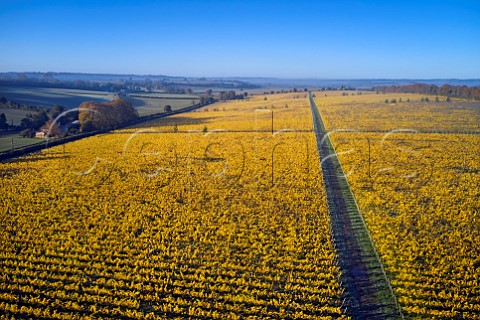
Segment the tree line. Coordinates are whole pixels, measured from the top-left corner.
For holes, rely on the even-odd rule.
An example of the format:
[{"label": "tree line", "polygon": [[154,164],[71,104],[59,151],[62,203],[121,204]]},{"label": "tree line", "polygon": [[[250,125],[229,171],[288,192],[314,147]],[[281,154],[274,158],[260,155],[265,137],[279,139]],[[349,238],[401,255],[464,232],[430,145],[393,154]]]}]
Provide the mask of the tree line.
[{"label": "tree line", "polygon": [[449,97],[471,99],[478,101],[480,101],[480,87],[476,86],[474,87],[462,86],[458,86],[446,84],[440,87],[435,85],[429,84],[420,84],[416,84],[397,86],[396,85],[390,86],[378,86],[373,88],[373,90],[378,92],[401,93],[412,93],[433,95],[437,95]]},{"label": "tree line", "polygon": [[247,97],[248,95],[247,91],[241,94],[236,94],[236,92],[234,91],[222,91],[218,93],[217,98],[219,100],[232,100],[243,99]]},{"label": "tree line", "polygon": [[69,112],[63,116],[59,117],[65,110],[64,106],[57,105],[49,109],[42,108],[41,111],[34,113],[27,114],[26,117],[21,120],[20,125],[16,128],[21,130],[20,135],[23,137],[34,137],[37,131],[41,131],[53,137],[72,135],[78,133],[78,127],[71,124],[78,119],[78,112],[74,111]]},{"label": "tree line", "polygon": [[14,86],[37,87],[56,88],[89,90],[115,92],[130,92],[134,93],[147,92],[151,92],[157,90],[165,91],[166,93],[193,94],[192,88],[227,88],[231,89],[248,88],[258,88],[258,86],[246,82],[235,80],[209,80],[205,78],[199,79],[175,78],[160,78],[153,76],[152,78],[136,79],[130,77],[118,75],[111,75],[107,81],[103,80],[94,80],[96,75],[91,75],[93,79],[89,80],[71,79],[73,80],[58,79],[56,73],[41,73],[34,75],[26,73],[17,73],[14,75],[4,74],[0,74],[0,86]]},{"label": "tree line", "polygon": [[0,108],[11,109],[25,110],[34,111],[39,111],[43,108],[38,106],[33,106],[24,104],[20,104],[16,102],[12,101],[10,101],[6,98],[4,97],[0,97]]}]

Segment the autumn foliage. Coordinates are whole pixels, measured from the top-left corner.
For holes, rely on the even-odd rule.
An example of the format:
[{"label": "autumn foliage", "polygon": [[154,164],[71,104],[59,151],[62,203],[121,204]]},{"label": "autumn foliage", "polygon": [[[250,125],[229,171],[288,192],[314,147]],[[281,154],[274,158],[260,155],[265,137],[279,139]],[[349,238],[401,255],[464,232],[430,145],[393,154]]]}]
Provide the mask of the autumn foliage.
[{"label": "autumn foliage", "polygon": [[[345,297],[349,291],[338,262],[338,249],[331,236],[332,227],[308,99],[292,94],[254,95],[242,101],[226,101],[191,112],[155,119],[107,134],[93,136],[0,163],[0,319],[26,318],[41,319],[186,319],[348,319],[351,305]],[[341,91],[317,93],[316,102],[349,183],[402,309],[407,319],[480,319],[479,176],[480,144],[478,134],[459,134],[461,127],[474,131],[479,117],[472,104],[453,98],[451,103],[420,103],[421,95],[395,93],[381,96],[371,93],[343,96]],[[124,101],[99,104],[84,103],[80,116],[94,124],[94,115],[107,115]],[[386,136],[385,129],[412,128],[430,133],[395,132]],[[398,100],[396,105],[384,104],[385,98]],[[442,134],[432,132],[432,122],[442,130]],[[332,129],[353,128],[343,133]]]},{"label": "autumn foliage", "polygon": [[80,105],[79,118],[82,131],[89,131],[105,129],[113,129],[119,127],[119,126],[135,119],[139,116],[137,112],[133,107],[132,104],[119,98],[113,101],[100,103],[90,102],[84,102]]},{"label": "autumn foliage", "polygon": [[[424,94],[396,93],[379,96],[375,94],[366,94],[359,96],[323,96],[317,92],[316,103],[323,118],[338,157],[381,258],[406,319],[480,319],[480,276],[479,216],[480,208],[478,199],[480,172],[478,157],[480,153],[480,141],[478,133],[479,114],[477,102],[469,102],[455,98],[451,103],[443,102],[428,103],[420,101]],[[386,104],[380,101],[384,99],[402,101],[395,104]]]},{"label": "autumn foliage", "polygon": [[[255,96],[248,100],[219,103],[217,111],[205,109],[158,119],[109,134],[99,135],[43,150],[37,154],[1,163],[0,206],[0,318],[69,319],[350,319],[344,312],[340,271],[331,240],[327,205],[314,132],[306,130],[313,127],[308,99],[293,99],[293,94],[269,95],[269,109],[263,109],[263,96]],[[273,109],[276,134],[269,132]],[[205,125],[211,130],[203,133]]]}]

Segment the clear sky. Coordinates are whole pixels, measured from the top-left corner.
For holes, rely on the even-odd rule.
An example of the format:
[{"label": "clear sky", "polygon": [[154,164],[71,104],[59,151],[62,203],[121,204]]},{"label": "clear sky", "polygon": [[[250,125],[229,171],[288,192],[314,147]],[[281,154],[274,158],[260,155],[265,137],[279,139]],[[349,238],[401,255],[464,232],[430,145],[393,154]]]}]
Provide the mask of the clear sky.
[{"label": "clear sky", "polygon": [[139,0],[93,1],[0,0],[0,71],[57,71],[96,73],[161,74],[187,76],[250,76],[296,78],[480,78],[480,0],[463,1],[459,0],[445,1],[441,0],[325,1],[204,0],[146,1]]}]

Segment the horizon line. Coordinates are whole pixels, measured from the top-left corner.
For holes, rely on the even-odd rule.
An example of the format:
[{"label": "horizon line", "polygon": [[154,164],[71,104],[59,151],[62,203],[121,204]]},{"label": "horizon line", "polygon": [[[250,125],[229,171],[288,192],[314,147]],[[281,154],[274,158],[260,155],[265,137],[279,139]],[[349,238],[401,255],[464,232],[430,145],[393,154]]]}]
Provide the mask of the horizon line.
[{"label": "horizon line", "polygon": [[456,80],[465,81],[480,80],[480,77],[476,78],[442,77],[434,77],[430,78],[426,77],[419,78],[399,77],[350,77],[323,77],[319,78],[309,77],[287,77],[265,76],[196,76],[174,75],[159,74],[125,73],[118,73],[86,72],[58,71],[0,71],[0,74],[7,74],[11,73],[24,74],[28,73],[35,74],[46,74],[50,73],[55,74],[100,75],[123,76],[157,77],[177,78],[212,79],[265,79],[288,80],[347,80],[351,81],[360,80],[367,80],[371,81],[376,80],[419,80],[423,81],[430,80]]}]

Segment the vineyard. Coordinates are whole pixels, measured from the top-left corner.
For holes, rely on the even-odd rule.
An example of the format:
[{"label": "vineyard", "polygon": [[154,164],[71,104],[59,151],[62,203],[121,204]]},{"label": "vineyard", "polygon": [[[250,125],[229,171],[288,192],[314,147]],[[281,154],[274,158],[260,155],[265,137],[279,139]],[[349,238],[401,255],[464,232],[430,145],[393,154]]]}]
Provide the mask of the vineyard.
[{"label": "vineyard", "polygon": [[[329,234],[329,221],[308,100],[295,98],[291,95],[278,95],[266,101],[261,96],[245,102],[230,102],[146,124],[73,142],[1,164],[2,188],[0,223],[1,252],[0,309],[5,316],[66,319],[77,318],[238,318],[343,318],[341,275]],[[271,131],[273,109],[275,133]]]},{"label": "vineyard", "polygon": [[316,102],[319,108],[326,126],[328,130],[339,129],[352,129],[362,131],[386,132],[397,129],[414,129],[420,132],[432,133],[480,133],[480,106],[478,102],[456,99],[446,102],[446,97],[426,96],[415,94],[378,94],[367,92],[361,95],[351,93],[347,96],[341,96],[330,93],[316,92]]},{"label": "vineyard", "polygon": [[[346,104],[337,98],[337,106],[330,107],[325,98],[318,95],[317,102],[326,122],[340,161],[372,235],[399,301],[408,318],[459,318],[478,319],[480,312],[480,247],[477,240],[479,236],[480,191],[479,182],[480,167],[479,104],[465,102],[453,103],[448,114],[439,111],[444,105],[427,104],[422,108],[416,104],[399,105],[400,110],[388,113],[380,103],[374,104],[368,113],[357,112],[366,108],[366,104],[360,101]],[[439,128],[442,134],[418,132]],[[367,99],[383,99],[385,95],[370,95]],[[458,134],[464,129],[478,134]],[[345,115],[346,110],[356,115],[356,119]],[[380,133],[374,131],[394,130],[399,128],[403,130]],[[398,128],[392,126],[399,117]],[[404,93],[403,102],[408,98]],[[413,114],[413,106],[417,108]],[[407,110],[412,112],[410,117]]]},{"label": "vineyard", "polygon": [[[479,319],[480,309],[480,204],[480,125],[479,104],[462,100],[444,101],[412,94],[388,94],[317,91],[313,108],[305,92],[252,96],[245,100],[216,103],[196,110],[101,134],[0,163],[0,318],[71,319],[89,318],[122,319],[252,319],[256,318],[293,319],[334,319],[365,318],[356,311],[382,318],[408,318]],[[326,135],[336,149],[321,149]]]}]

